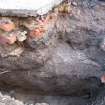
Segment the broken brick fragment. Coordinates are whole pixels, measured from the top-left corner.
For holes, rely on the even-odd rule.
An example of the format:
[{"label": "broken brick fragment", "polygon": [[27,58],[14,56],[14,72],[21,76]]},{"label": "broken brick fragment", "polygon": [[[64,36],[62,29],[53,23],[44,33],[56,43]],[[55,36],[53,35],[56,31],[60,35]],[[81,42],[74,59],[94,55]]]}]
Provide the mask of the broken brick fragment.
[{"label": "broken brick fragment", "polygon": [[27,31],[18,31],[16,36],[18,41],[21,42],[22,42],[27,39],[27,35],[26,37]]},{"label": "broken brick fragment", "polygon": [[45,32],[45,31],[44,27],[38,27],[40,28],[36,28],[30,32],[30,36],[33,38],[39,39],[43,37],[43,35]]},{"label": "broken brick fragment", "polygon": [[105,76],[104,74],[101,78],[101,82],[104,83],[105,83]]},{"label": "broken brick fragment", "polygon": [[0,35],[0,44],[4,44],[3,45],[7,44],[9,40],[3,36]]},{"label": "broken brick fragment", "polygon": [[0,37],[0,43],[3,44],[11,44],[15,43],[16,39],[16,37],[14,36],[9,37],[1,36]]},{"label": "broken brick fragment", "polygon": [[16,36],[12,33],[6,33],[2,35],[0,35],[0,43],[3,44],[14,44],[16,41]]},{"label": "broken brick fragment", "polygon": [[15,29],[15,24],[9,19],[4,18],[0,20],[0,29],[5,30],[3,31],[9,32]]}]

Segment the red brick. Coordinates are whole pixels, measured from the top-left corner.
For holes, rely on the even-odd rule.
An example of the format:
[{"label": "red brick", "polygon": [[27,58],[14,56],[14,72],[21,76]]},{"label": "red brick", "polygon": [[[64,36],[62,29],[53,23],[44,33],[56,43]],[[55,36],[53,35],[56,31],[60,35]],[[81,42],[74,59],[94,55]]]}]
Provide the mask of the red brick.
[{"label": "red brick", "polygon": [[104,83],[105,83],[105,76],[104,74],[101,78],[101,82]]},{"label": "red brick", "polygon": [[40,28],[37,28],[31,31],[30,34],[31,37],[39,39],[42,38],[44,33],[45,33],[45,29],[42,27],[38,27]]}]

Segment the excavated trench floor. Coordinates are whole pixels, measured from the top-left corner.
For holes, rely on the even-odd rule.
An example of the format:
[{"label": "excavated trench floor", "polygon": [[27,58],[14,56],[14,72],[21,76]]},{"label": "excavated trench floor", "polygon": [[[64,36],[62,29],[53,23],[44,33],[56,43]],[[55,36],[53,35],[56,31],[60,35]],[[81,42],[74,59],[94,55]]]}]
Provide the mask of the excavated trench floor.
[{"label": "excavated trench floor", "polygon": [[[0,30],[1,35],[0,38],[0,43],[4,45],[2,47],[0,44],[0,89],[3,95],[11,96],[10,99],[14,97],[16,99],[20,101],[24,102],[25,105],[105,105],[105,87],[103,82],[105,82],[105,77],[101,82],[101,78],[105,73],[105,29],[105,4],[104,0],[70,0],[72,1],[70,13],[65,14],[59,13],[57,18],[52,12],[50,17],[40,17],[37,22],[33,17],[29,18],[7,17],[0,17],[0,23],[0,27],[3,31]],[[4,27],[1,23],[5,22],[12,27]],[[46,19],[45,23],[39,22],[40,18]],[[38,24],[38,28],[34,27],[37,23],[41,23],[41,28]],[[10,105],[22,105],[17,103],[13,104],[10,104],[6,101]],[[3,96],[1,94],[0,98],[0,102]],[[6,44],[11,44],[8,46],[4,46]],[[5,97],[2,100],[5,103]],[[15,23],[16,27],[13,27]],[[51,19],[51,22],[48,20]],[[47,31],[44,29],[47,28]],[[8,105],[4,104],[2,105]]]}]

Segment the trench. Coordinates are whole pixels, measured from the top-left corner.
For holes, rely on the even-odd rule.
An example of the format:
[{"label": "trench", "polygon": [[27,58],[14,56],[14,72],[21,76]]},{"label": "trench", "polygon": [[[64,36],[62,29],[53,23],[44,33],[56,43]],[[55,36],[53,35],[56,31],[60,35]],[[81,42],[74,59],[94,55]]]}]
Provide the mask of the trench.
[{"label": "trench", "polygon": [[[105,79],[102,84],[101,78],[105,73],[105,39],[105,4],[104,0],[73,0],[70,6],[72,10],[62,13],[62,11],[56,15],[54,15],[54,11],[48,14],[43,16],[31,17],[17,17],[5,16],[7,17],[1,16],[0,19],[0,25],[4,22],[14,26],[13,23],[17,27],[13,27],[12,26],[13,30],[4,28],[5,27],[0,27],[0,35],[1,33],[0,40],[0,90],[3,95],[7,95],[20,101],[24,102],[25,105],[105,105]],[[39,24],[41,20],[45,19],[49,20],[41,25],[41,29]],[[36,35],[36,23],[38,26],[38,35]],[[12,35],[16,37],[13,40],[10,36]],[[10,37],[7,41],[6,35]],[[43,28],[47,27],[47,31]],[[68,1],[71,2],[72,0]]]}]

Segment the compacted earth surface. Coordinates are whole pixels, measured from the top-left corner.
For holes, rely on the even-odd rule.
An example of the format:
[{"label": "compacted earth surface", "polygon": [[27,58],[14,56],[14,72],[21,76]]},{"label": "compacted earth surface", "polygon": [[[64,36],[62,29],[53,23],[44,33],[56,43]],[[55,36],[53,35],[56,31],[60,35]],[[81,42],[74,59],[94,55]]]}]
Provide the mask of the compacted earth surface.
[{"label": "compacted earth surface", "polygon": [[22,17],[16,16],[18,17],[1,16],[0,19],[0,88],[1,92],[0,97],[0,105],[105,105],[105,85],[104,87],[105,79],[105,0],[70,0],[56,7],[46,15],[33,17]]}]

